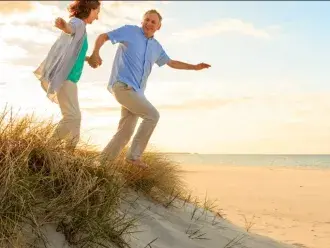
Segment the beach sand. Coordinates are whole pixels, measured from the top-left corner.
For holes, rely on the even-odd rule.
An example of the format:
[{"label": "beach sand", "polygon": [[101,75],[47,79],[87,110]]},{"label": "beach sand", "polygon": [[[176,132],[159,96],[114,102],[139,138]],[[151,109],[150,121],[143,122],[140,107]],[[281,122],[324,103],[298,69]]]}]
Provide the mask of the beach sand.
[{"label": "beach sand", "polygon": [[[180,200],[175,200],[172,205],[168,208],[156,203],[142,195],[138,195],[133,191],[130,198],[126,196],[126,201],[122,205],[121,210],[138,219],[137,225],[137,229],[132,230],[132,234],[126,236],[126,240],[131,248],[168,248],[172,247],[179,248],[292,248],[292,246],[287,245],[270,238],[246,232],[243,228],[240,228],[233,224],[222,218],[218,218],[212,213],[200,208],[196,208],[195,205],[186,203]],[[43,226],[43,232],[49,241],[48,248],[68,248],[70,247],[65,240],[64,235],[56,231],[56,226],[53,224]],[[39,245],[40,248],[45,246]],[[111,245],[110,247],[117,247]]]},{"label": "beach sand", "polygon": [[204,198],[206,192],[209,199],[217,199],[217,205],[222,209],[226,219],[238,226],[245,228],[246,223],[253,223],[250,232],[270,237],[277,240],[303,248],[330,248],[330,170],[323,169],[274,167],[242,166],[220,166],[182,165],[184,179],[194,195]]},{"label": "beach sand", "polygon": [[[203,201],[206,191],[209,198],[219,200],[215,202],[225,215],[225,219],[217,217],[212,213],[177,199],[168,209],[154,202],[146,196],[133,191],[125,195],[125,201],[122,202],[121,211],[138,218],[137,229],[131,234],[125,237],[132,248],[167,248],[171,247],[186,248],[323,248],[330,248],[330,216],[329,212],[330,202],[330,170],[275,167],[209,166],[183,166],[182,176],[193,193]],[[56,226],[49,225],[44,227],[44,232],[48,239],[50,248],[69,248],[62,234],[55,231]],[[251,229],[246,231],[246,223],[252,223]]]},{"label": "beach sand", "polygon": [[[261,189],[250,187],[255,185],[259,178],[263,178],[263,184],[273,184],[266,175],[273,170],[262,169],[263,173],[257,168],[246,169],[237,167],[233,168],[229,167],[213,168],[203,168],[190,166],[182,175],[193,186],[198,188],[202,193],[207,187],[213,197],[220,190],[229,193],[217,194],[218,197],[222,195],[222,206],[234,211],[226,211],[229,220],[220,217],[202,208],[178,199],[174,200],[171,205],[167,208],[162,204],[155,202],[146,195],[130,190],[125,195],[125,200],[121,203],[120,211],[137,218],[137,228],[132,230],[131,234],[125,236],[131,248],[168,248],[172,247],[179,248],[293,248],[305,246],[294,246],[280,242],[277,238],[283,239],[282,235],[272,235],[277,233],[282,234],[288,231],[280,226],[274,227],[273,219],[277,221],[277,226],[287,223],[283,214],[282,221],[277,217],[271,218],[274,214],[269,210],[266,214],[263,210],[265,203],[258,204],[259,201],[268,203],[275,194],[267,194],[267,186]],[[62,234],[56,231],[56,225],[51,224],[43,226],[43,232],[49,241],[48,248],[70,248]],[[230,221],[240,223],[239,213],[251,213],[258,214],[257,219],[258,225],[254,226],[252,232],[247,232],[244,227],[240,227]],[[294,210],[289,210],[287,218],[294,216],[290,211],[295,211],[297,216],[304,214]],[[296,236],[288,234],[291,238],[287,243],[296,243]],[[263,192],[262,196],[254,195],[249,191],[256,191]],[[278,202],[283,201],[283,194],[277,194]],[[265,176],[254,178],[253,173]],[[300,221],[303,218],[293,217]],[[240,204],[246,208],[239,208]],[[38,244],[37,247],[45,247],[43,246]],[[329,246],[318,246],[324,248]],[[327,243],[323,239],[323,244]],[[267,200],[262,201],[263,197]]]}]

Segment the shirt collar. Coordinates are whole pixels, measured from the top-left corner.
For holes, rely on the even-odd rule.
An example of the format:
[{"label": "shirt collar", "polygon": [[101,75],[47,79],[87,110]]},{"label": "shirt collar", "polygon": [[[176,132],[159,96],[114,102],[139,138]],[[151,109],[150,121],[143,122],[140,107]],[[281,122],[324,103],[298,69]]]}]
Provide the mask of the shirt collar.
[{"label": "shirt collar", "polygon": [[153,40],[154,38],[154,36],[153,36],[149,38],[146,37],[142,27],[140,27],[140,29],[143,35],[146,39]]}]

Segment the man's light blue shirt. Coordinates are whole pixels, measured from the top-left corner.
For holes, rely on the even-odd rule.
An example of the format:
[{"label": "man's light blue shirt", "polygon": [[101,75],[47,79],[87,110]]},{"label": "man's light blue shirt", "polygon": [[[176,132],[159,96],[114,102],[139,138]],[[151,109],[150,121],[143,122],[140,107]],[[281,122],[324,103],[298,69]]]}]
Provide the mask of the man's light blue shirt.
[{"label": "man's light blue shirt", "polygon": [[142,28],[134,25],[126,25],[107,33],[110,41],[114,44],[119,43],[118,49],[116,53],[109,82],[109,86],[110,92],[114,83],[118,81],[125,83],[133,88],[136,92],[144,92],[148,77],[155,62],[159,67],[168,63],[170,59],[162,47],[156,39],[145,37],[144,33]]}]

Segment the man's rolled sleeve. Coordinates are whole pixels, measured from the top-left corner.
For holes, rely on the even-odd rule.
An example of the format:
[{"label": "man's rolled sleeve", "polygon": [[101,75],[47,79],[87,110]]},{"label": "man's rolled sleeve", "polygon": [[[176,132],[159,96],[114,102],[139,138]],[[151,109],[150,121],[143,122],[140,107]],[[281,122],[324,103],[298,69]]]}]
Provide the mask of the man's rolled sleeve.
[{"label": "man's rolled sleeve", "polygon": [[156,64],[160,67],[166,64],[170,61],[170,58],[169,57],[164,50],[163,48],[161,52],[161,53],[158,59],[157,58]]},{"label": "man's rolled sleeve", "polygon": [[108,32],[107,34],[110,41],[114,44],[122,42],[128,41],[129,37],[131,32],[130,32],[131,30],[129,25],[126,25],[119,28]]}]

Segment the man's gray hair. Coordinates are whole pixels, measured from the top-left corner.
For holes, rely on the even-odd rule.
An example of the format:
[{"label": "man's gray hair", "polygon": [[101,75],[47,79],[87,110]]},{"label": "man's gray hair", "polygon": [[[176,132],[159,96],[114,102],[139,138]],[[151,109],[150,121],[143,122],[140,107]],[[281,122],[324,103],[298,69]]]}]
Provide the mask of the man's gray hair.
[{"label": "man's gray hair", "polygon": [[149,9],[151,10],[146,11],[144,15],[144,17],[148,14],[157,14],[158,17],[161,23],[162,20],[162,17],[158,11],[154,9]]}]

